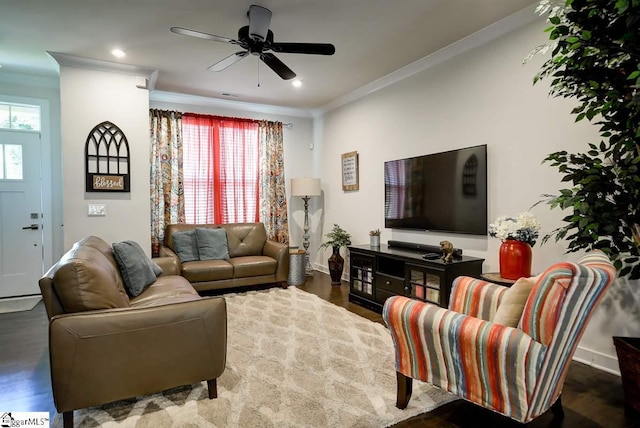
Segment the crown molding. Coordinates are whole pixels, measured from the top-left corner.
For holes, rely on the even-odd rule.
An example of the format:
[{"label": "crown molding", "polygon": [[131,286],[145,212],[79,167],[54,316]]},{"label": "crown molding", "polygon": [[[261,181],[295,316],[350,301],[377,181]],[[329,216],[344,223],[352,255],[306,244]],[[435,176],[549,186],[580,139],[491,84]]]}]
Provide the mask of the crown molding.
[{"label": "crown molding", "polygon": [[23,73],[8,72],[0,70],[0,82],[5,83],[9,83],[19,85],[25,85],[46,88],[59,88],[59,80],[58,76],[50,76],[38,75]]},{"label": "crown molding", "polygon": [[140,76],[146,79],[143,83],[142,80],[137,86],[142,89],[146,89],[153,90],[157,78],[158,70],[150,68],[121,63],[93,59],[56,52],[47,51],[47,53],[57,62],[59,66],[63,66],[101,71],[112,72],[129,75]]},{"label": "crown molding", "polygon": [[307,109],[294,108],[263,104],[252,103],[200,96],[155,90],[150,92],[150,101],[164,102],[221,108],[233,110],[256,112],[266,114],[280,115],[297,117],[310,118],[312,117],[311,111]]},{"label": "crown molding", "polygon": [[357,100],[407,78],[444,62],[456,56],[494,40],[522,27],[542,18],[535,13],[536,3],[510,15],[425,57],[414,62],[332,101],[318,108],[310,110],[313,117],[319,117],[334,109]]}]

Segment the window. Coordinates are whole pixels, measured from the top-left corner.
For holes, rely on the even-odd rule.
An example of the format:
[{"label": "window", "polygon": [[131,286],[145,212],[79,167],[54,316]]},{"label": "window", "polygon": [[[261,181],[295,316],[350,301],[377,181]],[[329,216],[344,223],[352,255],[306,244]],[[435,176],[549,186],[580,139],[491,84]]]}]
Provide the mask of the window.
[{"label": "window", "polygon": [[8,129],[40,131],[40,106],[0,103],[0,128]]},{"label": "window", "polygon": [[185,222],[190,223],[214,223],[251,222],[258,221],[259,148],[258,124],[254,121],[193,114],[184,114],[182,118],[183,138],[183,170],[185,210]]},{"label": "window", "polygon": [[23,168],[22,145],[16,144],[0,144],[0,179],[5,180],[23,180]]}]

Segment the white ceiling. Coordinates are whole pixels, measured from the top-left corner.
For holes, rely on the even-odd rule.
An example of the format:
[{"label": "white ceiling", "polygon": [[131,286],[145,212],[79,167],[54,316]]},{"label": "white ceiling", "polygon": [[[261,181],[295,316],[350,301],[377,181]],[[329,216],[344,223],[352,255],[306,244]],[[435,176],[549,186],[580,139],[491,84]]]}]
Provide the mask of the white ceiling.
[{"label": "white ceiling", "polygon": [[[397,70],[524,8],[538,2],[528,0],[191,0],[0,0],[0,72],[57,76],[59,66],[46,52],[55,52],[90,59],[123,63],[158,71],[155,90],[295,108],[317,108]],[[282,54],[276,55],[297,74],[303,85],[299,90],[281,78],[254,57],[250,57],[222,72],[208,72],[207,67],[238,50],[237,46],[173,34],[168,30],[172,25],[236,39],[238,28],[249,23],[246,14],[250,4],[260,4],[273,12],[270,28],[276,42],[314,42],[335,44],[336,52],[333,56]],[[109,51],[118,46],[128,54],[119,61]],[[235,94],[231,98],[222,93]]]}]

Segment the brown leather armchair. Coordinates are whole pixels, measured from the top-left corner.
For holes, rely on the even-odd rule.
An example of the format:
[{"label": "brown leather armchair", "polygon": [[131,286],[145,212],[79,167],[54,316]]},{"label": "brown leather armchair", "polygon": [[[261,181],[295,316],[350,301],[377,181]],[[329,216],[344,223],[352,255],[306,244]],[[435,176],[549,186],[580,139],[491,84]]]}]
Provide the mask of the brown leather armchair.
[{"label": "brown leather armchair", "polygon": [[226,362],[226,301],[222,298],[202,298],[184,278],[173,275],[161,276],[138,296],[130,298],[124,290],[120,273],[111,253],[111,247],[99,238],[89,237],[77,243],[39,282],[49,319],[49,346],[53,395],[56,408],[63,415],[64,427],[73,427],[73,411],[114,401],[153,393],[175,387],[207,380],[210,398],[217,397],[216,380],[224,370]]}]

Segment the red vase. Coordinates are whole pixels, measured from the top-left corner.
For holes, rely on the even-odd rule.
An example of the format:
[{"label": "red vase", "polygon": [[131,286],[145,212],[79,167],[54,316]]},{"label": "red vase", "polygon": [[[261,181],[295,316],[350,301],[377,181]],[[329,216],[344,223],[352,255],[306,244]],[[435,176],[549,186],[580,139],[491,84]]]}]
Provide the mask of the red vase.
[{"label": "red vase", "polygon": [[516,280],[522,277],[530,277],[531,273],[532,251],[530,246],[526,243],[517,240],[507,239],[501,244],[499,257],[500,269],[500,275],[502,278]]}]

